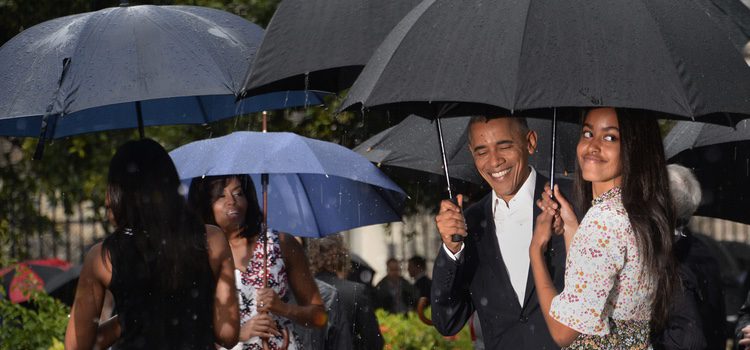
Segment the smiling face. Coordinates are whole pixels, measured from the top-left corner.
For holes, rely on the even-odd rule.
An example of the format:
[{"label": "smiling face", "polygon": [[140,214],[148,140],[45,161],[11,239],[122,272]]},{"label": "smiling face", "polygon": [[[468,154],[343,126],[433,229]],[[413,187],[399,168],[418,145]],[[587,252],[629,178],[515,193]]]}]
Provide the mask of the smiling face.
[{"label": "smiling face", "polygon": [[534,153],[536,145],[536,132],[528,131],[517,121],[508,117],[491,119],[487,121],[477,121],[470,125],[469,143],[470,151],[473,157],[475,165],[479,173],[492,188],[495,193],[505,201],[509,202],[524,183],[530,173],[528,162],[528,157]]},{"label": "smiling face", "polygon": [[222,192],[213,203],[212,206],[214,217],[217,224],[225,232],[232,232],[237,230],[244,226],[245,222],[245,218],[248,206],[247,199],[237,178],[230,178]]},{"label": "smiling face", "polygon": [[577,155],[583,179],[592,183],[593,196],[596,197],[610,189],[621,184],[622,178],[621,147],[619,125],[615,108],[597,108],[589,111],[583,123],[581,136],[577,148]]}]

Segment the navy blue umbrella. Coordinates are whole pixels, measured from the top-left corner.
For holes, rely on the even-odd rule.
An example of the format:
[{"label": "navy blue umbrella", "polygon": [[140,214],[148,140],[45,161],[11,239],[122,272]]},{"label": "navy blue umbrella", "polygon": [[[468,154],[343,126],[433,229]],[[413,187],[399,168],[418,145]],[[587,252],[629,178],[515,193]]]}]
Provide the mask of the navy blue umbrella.
[{"label": "navy blue umbrella", "polygon": [[235,132],[222,137],[197,141],[182,146],[170,152],[181,179],[189,179],[204,176],[239,174],[252,174],[258,195],[262,194],[260,174],[269,174],[268,195],[268,228],[305,237],[318,237],[358,227],[401,220],[406,195],[397,185],[366,159],[353,151],[336,144],[307,138],[291,133]]},{"label": "navy blue umbrella", "polygon": [[0,47],[0,135],[49,139],[96,131],[138,127],[143,135],[143,126],[175,124],[202,124],[245,113],[322,103],[315,92],[286,92],[252,97],[235,102],[264,33],[260,27],[238,16],[220,10],[191,6],[155,6],[145,5],[116,7],[54,19],[25,30]]}]

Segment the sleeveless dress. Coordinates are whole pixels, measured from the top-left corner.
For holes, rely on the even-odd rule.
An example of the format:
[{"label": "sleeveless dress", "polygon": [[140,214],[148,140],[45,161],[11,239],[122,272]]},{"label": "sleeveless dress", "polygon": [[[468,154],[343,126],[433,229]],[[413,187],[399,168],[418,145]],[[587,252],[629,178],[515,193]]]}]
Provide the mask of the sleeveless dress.
[{"label": "sleeveless dress", "polygon": [[119,349],[214,349],[213,324],[213,301],[215,284],[208,260],[207,253],[185,258],[205,261],[205,265],[197,264],[199,271],[190,271],[190,280],[183,288],[170,292],[160,292],[156,286],[163,277],[152,273],[156,269],[153,261],[146,261],[137,249],[134,234],[129,231],[117,231],[104,239],[103,249],[109,252],[112,266],[112,277],[109,288],[114,297],[114,311],[118,316],[121,331],[121,335],[112,348]]},{"label": "sleeveless dress", "polygon": [[639,251],[635,235],[622,201],[620,187],[615,187],[591,201],[593,205],[583,218],[571,243],[566,262],[565,279],[565,289],[553,299],[549,314],[556,320],[581,333],[567,349],[580,350],[602,349],[617,350],[645,350],[652,349],[649,338],[649,325],[655,285],[653,279],[641,274],[642,258]]},{"label": "sleeveless dress", "polygon": [[[287,271],[281,253],[280,241],[278,232],[270,230],[267,235],[269,241],[266,253],[263,249],[262,238],[254,245],[251,258],[245,272],[235,269],[235,274],[239,300],[241,326],[257,315],[255,298],[256,290],[263,287],[263,256],[268,253],[268,286],[277,293],[281,299],[287,302],[289,290]],[[272,314],[271,315],[275,320],[278,329],[286,328],[289,334],[289,343],[288,350],[297,350],[302,349],[301,342],[298,337],[293,331],[292,322],[285,318]],[[232,350],[263,350],[262,342],[259,337],[253,337],[246,342],[237,344]],[[280,349],[283,342],[283,337],[274,337],[269,339],[269,348],[273,350]]]}]

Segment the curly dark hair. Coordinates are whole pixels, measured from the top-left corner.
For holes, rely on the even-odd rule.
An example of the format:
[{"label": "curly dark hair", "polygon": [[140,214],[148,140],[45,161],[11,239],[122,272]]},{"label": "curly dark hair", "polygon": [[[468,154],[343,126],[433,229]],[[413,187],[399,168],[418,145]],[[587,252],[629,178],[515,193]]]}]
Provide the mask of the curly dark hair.
[{"label": "curly dark hair", "polygon": [[310,263],[310,267],[313,274],[321,272],[340,273],[347,273],[350,268],[350,257],[348,249],[344,246],[343,239],[340,235],[332,235],[317,239],[309,239],[307,242],[307,252]]}]

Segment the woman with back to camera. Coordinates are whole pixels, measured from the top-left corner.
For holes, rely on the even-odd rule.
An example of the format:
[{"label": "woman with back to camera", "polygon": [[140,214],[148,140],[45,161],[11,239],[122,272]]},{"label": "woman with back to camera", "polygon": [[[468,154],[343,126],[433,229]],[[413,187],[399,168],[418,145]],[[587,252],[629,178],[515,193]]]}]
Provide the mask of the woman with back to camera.
[{"label": "woman with back to camera", "polygon": [[[555,186],[555,197],[560,205],[550,199],[549,187],[538,204],[544,210],[537,218],[537,224],[530,248],[530,257],[536,288],[547,326],[556,344],[571,349],[650,349],[649,330],[662,328],[667,318],[668,303],[676,285],[676,269],[671,250],[675,222],[660,132],[656,117],[649,112],[610,108],[596,108],[588,111],[583,121],[577,152],[576,192],[580,207],[586,213],[579,226],[571,206]],[[565,288],[558,295],[544,264],[544,255],[551,232],[551,224],[557,214],[563,221],[565,240],[568,248],[565,275]]]},{"label": "woman with back to camera", "polygon": [[[87,254],[81,272],[66,334],[65,349],[108,348],[113,342],[116,349],[215,349],[214,342],[224,346],[233,346],[238,340],[239,328],[238,303],[234,288],[234,278],[231,251],[225,238],[219,229],[204,226],[198,216],[190,212],[183,197],[179,192],[180,184],[176,170],[166,151],[152,139],[129,141],[119,148],[110,163],[106,199],[108,217],[115,228],[114,232],[92,248]],[[105,289],[109,289],[114,297],[116,316],[98,327]]]},{"label": "woman with back to camera", "polygon": [[[189,201],[194,209],[201,214],[206,223],[217,225],[221,228],[230,244],[237,276],[236,286],[239,293],[241,326],[240,341],[236,348],[247,349],[261,349],[263,340],[267,341],[270,349],[280,349],[288,341],[288,349],[299,349],[300,341],[290,328],[290,321],[308,327],[322,327],[326,324],[327,318],[321,297],[313,278],[302,246],[290,235],[269,230],[267,252],[263,251],[263,242],[260,238],[262,218],[252,179],[247,175],[229,175],[225,176],[210,176],[194,179],[189,190]],[[268,254],[268,288],[264,288],[263,256]],[[288,303],[285,296],[291,288],[298,305]]]}]

